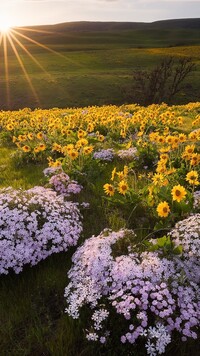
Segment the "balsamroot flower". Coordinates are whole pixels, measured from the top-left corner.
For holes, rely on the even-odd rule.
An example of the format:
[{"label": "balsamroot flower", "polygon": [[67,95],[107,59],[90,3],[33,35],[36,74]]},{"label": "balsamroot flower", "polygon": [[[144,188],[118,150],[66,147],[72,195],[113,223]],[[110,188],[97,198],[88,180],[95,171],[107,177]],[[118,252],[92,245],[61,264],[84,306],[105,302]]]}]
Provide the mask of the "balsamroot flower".
[{"label": "balsamroot flower", "polygon": [[118,190],[120,194],[125,195],[127,192],[129,188],[127,182],[123,180],[119,182],[118,186]]},{"label": "balsamroot flower", "polygon": [[26,152],[30,152],[31,150],[30,146],[26,145],[25,144],[22,148],[23,151]]},{"label": "balsamroot flower", "polygon": [[186,176],[186,180],[187,180],[189,184],[194,185],[199,185],[198,176],[198,172],[193,170],[193,171],[188,172]]},{"label": "balsamroot flower", "polygon": [[114,186],[110,184],[106,183],[107,184],[104,184],[103,188],[106,194],[110,196],[113,196],[115,191]]},{"label": "balsamroot flower", "polygon": [[191,166],[195,166],[199,164],[200,162],[200,154],[196,153],[193,153],[191,157],[190,164]]},{"label": "balsamroot flower", "polygon": [[173,187],[171,191],[172,196],[173,200],[174,201],[181,202],[185,197],[187,193],[185,188],[184,187],[180,185],[177,185]]},{"label": "balsamroot flower", "polygon": [[157,210],[158,216],[162,217],[166,217],[168,216],[170,212],[170,208],[168,203],[165,201],[160,203],[159,203],[156,210]]},{"label": "balsamroot flower", "polygon": [[77,152],[74,148],[73,150],[71,150],[68,154],[71,159],[74,160],[78,157],[79,153],[78,155],[78,150]]}]

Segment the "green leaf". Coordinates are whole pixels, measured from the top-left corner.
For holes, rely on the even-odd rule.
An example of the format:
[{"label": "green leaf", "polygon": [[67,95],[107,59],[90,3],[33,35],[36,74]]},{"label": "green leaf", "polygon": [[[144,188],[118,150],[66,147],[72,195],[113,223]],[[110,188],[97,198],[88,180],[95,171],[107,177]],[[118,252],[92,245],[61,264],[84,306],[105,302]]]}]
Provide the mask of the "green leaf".
[{"label": "green leaf", "polygon": [[167,237],[165,236],[162,237],[157,239],[157,243],[159,247],[164,247],[165,246],[167,241]]},{"label": "green leaf", "polygon": [[178,246],[173,249],[173,253],[176,255],[181,255],[183,251],[183,249],[181,245]]}]

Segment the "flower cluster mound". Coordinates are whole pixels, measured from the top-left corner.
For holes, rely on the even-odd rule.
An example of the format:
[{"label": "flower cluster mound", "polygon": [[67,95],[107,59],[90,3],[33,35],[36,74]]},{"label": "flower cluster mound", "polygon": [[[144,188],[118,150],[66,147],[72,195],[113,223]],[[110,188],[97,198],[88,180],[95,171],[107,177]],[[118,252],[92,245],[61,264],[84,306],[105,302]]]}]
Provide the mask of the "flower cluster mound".
[{"label": "flower cluster mound", "polygon": [[[144,352],[151,356],[164,353],[167,346],[175,341],[185,342],[188,338],[196,339],[200,318],[200,300],[199,290],[194,273],[187,273],[193,266],[196,274],[200,275],[200,266],[195,258],[191,259],[190,267],[188,263],[190,256],[193,252],[192,240],[200,230],[200,214],[196,214],[175,226],[172,233],[174,243],[182,242],[183,253],[179,255],[166,255],[159,250],[154,252],[147,251],[139,252],[128,243],[135,234],[130,230],[122,230],[115,232],[104,230],[99,236],[88,239],[82,246],[78,248],[72,259],[73,263],[72,267],[68,274],[70,281],[65,291],[67,305],[66,312],[75,319],[79,318],[82,310],[87,307],[91,318],[87,320],[86,331],[86,339],[104,344],[117,339],[122,348],[144,347]],[[196,237],[194,254],[200,250],[200,240]],[[189,228],[189,234],[187,230],[187,224]]]},{"label": "flower cluster mound", "polygon": [[64,200],[63,196],[59,195],[51,189],[47,189],[38,186],[25,191],[8,188],[0,190],[0,274],[7,274],[9,269],[13,269],[15,273],[19,273],[25,264],[36,265],[39,261],[44,259],[53,253],[67,250],[69,246],[76,245],[82,229],[81,218],[79,210],[76,204],[68,201]]}]

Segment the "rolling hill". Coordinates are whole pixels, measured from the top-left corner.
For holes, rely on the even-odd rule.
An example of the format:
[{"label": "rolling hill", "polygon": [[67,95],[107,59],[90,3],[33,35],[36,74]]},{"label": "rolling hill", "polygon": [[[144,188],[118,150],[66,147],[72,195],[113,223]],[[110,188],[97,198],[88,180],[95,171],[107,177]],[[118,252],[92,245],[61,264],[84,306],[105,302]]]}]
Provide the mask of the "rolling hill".
[{"label": "rolling hill", "polygon": [[4,46],[0,46],[0,56],[2,60],[0,68],[0,109],[17,109],[25,107],[40,107],[44,108],[111,104],[120,104],[127,100],[124,94],[124,88],[131,85],[133,70],[150,70],[166,56],[183,57],[181,56],[191,57],[195,64],[196,71],[189,76],[184,90],[176,99],[176,103],[185,103],[189,101],[199,100],[200,86],[200,19],[181,19],[173,20],[158,21],[151,23],[109,22],[73,22],[42,26],[20,27],[12,29],[11,33],[15,46],[15,52],[8,39],[6,49],[6,57],[4,51]]}]

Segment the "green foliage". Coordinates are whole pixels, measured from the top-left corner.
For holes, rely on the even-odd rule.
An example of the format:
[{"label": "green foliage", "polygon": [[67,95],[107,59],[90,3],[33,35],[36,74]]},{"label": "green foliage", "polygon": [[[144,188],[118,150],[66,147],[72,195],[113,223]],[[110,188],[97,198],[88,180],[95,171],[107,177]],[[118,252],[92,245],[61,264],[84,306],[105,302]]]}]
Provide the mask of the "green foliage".
[{"label": "green foliage", "polygon": [[164,236],[159,238],[154,241],[146,241],[144,242],[147,247],[149,251],[161,251],[162,254],[167,256],[171,254],[177,255],[181,255],[182,253],[182,246],[176,246],[173,242],[169,236]]}]

